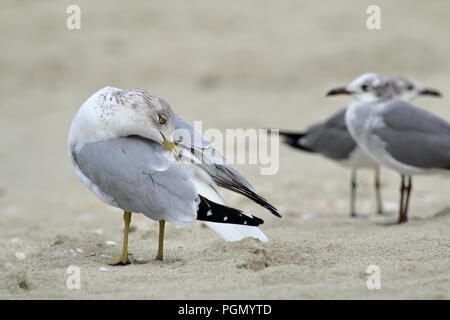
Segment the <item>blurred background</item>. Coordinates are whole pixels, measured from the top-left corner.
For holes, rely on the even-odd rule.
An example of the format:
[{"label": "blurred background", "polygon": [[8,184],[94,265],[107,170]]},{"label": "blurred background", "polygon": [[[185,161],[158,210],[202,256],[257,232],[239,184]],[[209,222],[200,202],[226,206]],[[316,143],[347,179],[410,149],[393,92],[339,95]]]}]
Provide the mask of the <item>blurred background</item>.
[{"label": "blurred background", "polygon": [[[388,75],[401,74],[412,77],[423,85],[441,90],[444,99],[420,98],[413,103],[449,120],[450,72],[449,1],[352,1],[212,1],[206,0],[134,1],[5,1],[1,3],[0,20],[2,46],[0,53],[0,230],[3,250],[0,257],[10,257],[8,240],[27,233],[29,251],[59,233],[74,234],[83,229],[110,228],[118,233],[122,224],[119,215],[113,216],[77,179],[67,156],[67,135],[73,117],[80,106],[92,93],[105,86],[147,89],[165,98],[177,112],[189,121],[203,120],[203,128],[280,128],[296,130],[323,119],[351,101],[349,97],[324,98],[329,89],[346,84],[365,71]],[[348,212],[349,171],[314,155],[303,154],[281,146],[279,175],[259,176],[259,166],[238,166],[255,185],[257,190],[283,211],[288,218],[311,212],[333,216],[346,216]],[[448,205],[448,180],[437,177],[416,178],[411,215],[432,215]],[[368,215],[374,212],[372,173],[362,173],[358,210]],[[389,210],[396,212],[399,184],[397,175],[386,170],[383,176],[383,193]],[[66,8],[73,3],[81,7],[81,30],[66,29]],[[368,30],[366,9],[371,3],[381,7],[381,30]],[[276,222],[240,196],[226,195],[233,205],[264,214],[270,224]]]},{"label": "blurred background", "polygon": [[[107,85],[125,88],[145,88],[165,97],[176,111],[188,120],[203,120],[204,128],[246,128],[275,127],[300,130],[313,122],[321,120],[351,101],[348,97],[324,98],[327,89],[346,84],[361,73],[374,72],[384,75],[402,74],[413,77],[423,85],[438,88],[444,95],[444,99],[419,99],[416,104],[449,119],[450,113],[446,96],[449,88],[450,48],[448,13],[450,9],[449,1],[378,1],[381,11],[381,30],[368,30],[366,26],[368,1],[303,1],[242,1],[238,4],[224,1],[142,1],[125,5],[122,1],[109,2],[76,1],[81,9],[81,30],[68,30],[66,9],[74,1],[48,1],[44,2],[3,1],[0,21],[3,43],[0,55],[1,125],[1,202],[20,204],[26,210],[37,210],[41,206],[57,205],[62,215],[66,206],[85,201],[89,195],[77,181],[67,158],[66,141],[70,123],[79,106],[94,92]],[[289,208],[313,209],[322,203],[309,203],[308,195],[320,190],[325,194],[336,184],[344,194],[347,190],[347,171],[315,156],[301,154],[282,147],[280,175],[272,177],[258,177],[258,166],[241,167],[266,193],[274,183],[292,187],[277,196],[277,201]],[[330,174],[337,178],[326,179]]]}]

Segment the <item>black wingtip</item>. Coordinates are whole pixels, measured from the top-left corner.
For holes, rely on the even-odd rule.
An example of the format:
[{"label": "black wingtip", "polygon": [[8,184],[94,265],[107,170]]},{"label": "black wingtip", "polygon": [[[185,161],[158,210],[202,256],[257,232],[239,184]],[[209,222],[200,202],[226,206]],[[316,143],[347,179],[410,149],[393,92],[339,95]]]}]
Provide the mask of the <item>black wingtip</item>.
[{"label": "black wingtip", "polygon": [[250,226],[259,226],[265,222],[261,219],[254,216],[250,216],[239,210],[216,203],[204,197],[199,195],[200,201],[198,205],[197,216],[197,220],[221,223],[234,224]]},{"label": "black wingtip", "polygon": [[282,217],[277,208],[272,205],[265,199],[249,189],[244,187],[238,187],[234,186],[230,188],[230,189],[243,195],[252,200],[266,209],[276,216],[280,218]]},{"label": "black wingtip", "polygon": [[[316,151],[302,144],[301,145],[300,139],[306,136],[308,134],[305,132],[295,132],[276,129],[279,136],[283,138],[283,142],[291,147],[298,149],[301,149],[302,151],[315,153]],[[274,129],[267,129],[269,134],[273,133]]]},{"label": "black wingtip", "polygon": [[283,142],[291,147],[307,152],[315,153],[316,151],[303,144],[302,143],[300,139],[305,137],[308,134],[304,132],[295,132],[281,131],[280,130],[279,135],[283,137]]},{"label": "black wingtip", "polygon": [[282,216],[279,212],[277,208],[272,205],[265,199],[254,192],[252,191],[250,191],[250,196],[249,196],[251,199],[265,208],[273,214],[278,217],[281,218]]}]

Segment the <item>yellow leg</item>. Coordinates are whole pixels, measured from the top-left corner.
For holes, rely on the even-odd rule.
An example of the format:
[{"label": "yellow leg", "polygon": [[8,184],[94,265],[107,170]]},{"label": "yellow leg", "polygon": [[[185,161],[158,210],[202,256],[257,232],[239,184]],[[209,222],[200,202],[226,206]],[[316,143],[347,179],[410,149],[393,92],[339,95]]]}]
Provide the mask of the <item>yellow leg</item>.
[{"label": "yellow leg", "polygon": [[130,212],[124,212],[123,216],[124,222],[124,231],[123,244],[122,253],[120,257],[109,262],[110,265],[116,265],[121,264],[126,265],[124,264],[129,264],[130,262],[128,255],[128,240],[129,228],[131,220],[131,217],[132,213]]},{"label": "yellow leg", "polygon": [[158,249],[156,257],[157,260],[163,260],[163,252],[164,236],[165,224],[165,220],[160,220],[159,223],[159,240]]}]

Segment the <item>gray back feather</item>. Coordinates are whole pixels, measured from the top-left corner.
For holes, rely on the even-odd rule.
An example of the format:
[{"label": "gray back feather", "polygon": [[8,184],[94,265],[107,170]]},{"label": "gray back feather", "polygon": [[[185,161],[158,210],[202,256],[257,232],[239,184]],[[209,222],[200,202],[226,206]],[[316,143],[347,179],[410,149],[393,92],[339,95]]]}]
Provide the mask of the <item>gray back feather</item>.
[{"label": "gray back feather", "polygon": [[103,192],[112,197],[119,207],[126,211],[142,213],[155,220],[164,219],[170,222],[180,224],[186,224],[196,219],[196,205],[197,193],[194,185],[190,180],[192,173],[192,165],[176,164],[166,158],[167,151],[156,142],[139,137],[127,137],[85,144],[75,158],[82,173],[92,181]]},{"label": "gray back feather", "polygon": [[425,168],[433,168],[450,169],[450,124],[446,121],[425,110],[414,107],[400,100],[391,100],[387,105],[382,115],[385,126],[374,131],[386,144],[387,151],[397,160],[409,165]]},{"label": "gray back feather", "polygon": [[337,160],[342,160],[348,158],[357,145],[347,129],[345,119],[346,108],[344,108],[323,122],[312,126],[307,129],[304,136],[300,139],[300,143],[308,148],[325,156]]}]

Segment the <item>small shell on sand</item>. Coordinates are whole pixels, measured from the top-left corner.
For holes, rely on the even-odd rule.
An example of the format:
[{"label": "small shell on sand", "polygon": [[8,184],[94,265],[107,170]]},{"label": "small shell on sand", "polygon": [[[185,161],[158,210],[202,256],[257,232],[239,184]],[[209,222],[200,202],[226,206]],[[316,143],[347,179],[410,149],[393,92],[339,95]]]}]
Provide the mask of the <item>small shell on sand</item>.
[{"label": "small shell on sand", "polygon": [[21,252],[16,252],[15,255],[16,259],[20,261],[20,260],[24,260],[26,257],[25,253]]},{"label": "small shell on sand", "polygon": [[102,272],[106,272],[109,270],[105,267],[99,267],[99,269],[98,270]]}]

